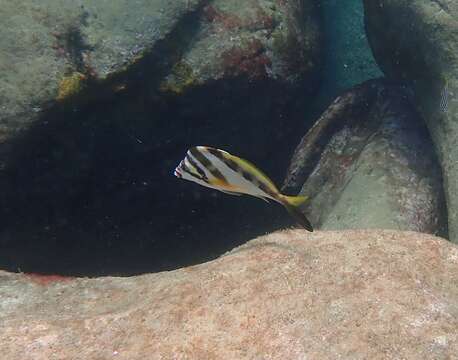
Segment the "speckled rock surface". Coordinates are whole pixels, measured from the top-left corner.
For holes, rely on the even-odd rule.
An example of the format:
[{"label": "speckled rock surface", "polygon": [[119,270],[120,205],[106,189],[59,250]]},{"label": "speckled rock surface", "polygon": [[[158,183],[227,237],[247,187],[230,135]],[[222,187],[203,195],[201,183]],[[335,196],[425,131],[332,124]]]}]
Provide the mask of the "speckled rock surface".
[{"label": "speckled rock surface", "polygon": [[440,169],[429,134],[409,102],[409,90],[383,80],[373,80],[357,86],[338,97],[322,115],[311,130],[304,137],[294,153],[283,187],[285,192],[296,193],[300,191],[311,198],[305,210],[316,228],[327,229],[382,228],[417,231],[445,235],[447,221]]},{"label": "speckled rock surface", "polygon": [[309,359],[452,359],[458,352],[458,247],[442,239],[413,232],[376,231],[318,232],[312,234],[298,230],[280,232],[256,239],[212,262],[175,271],[125,278],[67,279],[0,273],[0,350],[4,358],[10,360],[73,359]]},{"label": "speckled rock surface", "polygon": [[302,86],[300,82],[308,82],[309,91],[314,92],[311,79],[316,77],[316,72],[320,61],[321,35],[317,13],[317,6],[309,0],[276,1],[270,0],[214,0],[203,8],[192,46],[184,52],[162,84],[162,90],[179,94],[187,89],[215,80],[233,78],[242,78],[252,81],[269,79],[293,86]]},{"label": "speckled rock surface", "polygon": [[[427,124],[431,134],[441,161],[447,201],[450,239],[458,243],[458,162],[458,16],[458,2],[453,0],[365,0],[366,26],[369,40],[378,63],[387,76],[410,81],[415,88],[415,105]],[[448,94],[448,109],[440,109],[441,98],[446,86]]]},{"label": "speckled rock surface", "polygon": [[152,1],[140,0],[129,2],[122,0],[107,1],[81,0],[77,1],[67,0],[57,3],[53,1],[20,0],[13,2],[5,1],[0,8],[0,30],[3,35],[0,40],[0,139],[2,143],[17,132],[24,129],[39,118],[40,113],[57,100],[62,100],[84,90],[87,79],[102,80],[124,70],[145,53],[151,50],[159,40],[164,39],[174,28],[182,17],[202,4],[202,0],[174,1],[156,0]]}]

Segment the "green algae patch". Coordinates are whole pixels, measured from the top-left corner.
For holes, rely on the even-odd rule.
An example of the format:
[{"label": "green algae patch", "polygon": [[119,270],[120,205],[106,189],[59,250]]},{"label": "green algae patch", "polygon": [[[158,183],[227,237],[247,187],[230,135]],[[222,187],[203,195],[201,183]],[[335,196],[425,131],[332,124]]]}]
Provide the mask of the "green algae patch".
[{"label": "green algae patch", "polygon": [[197,84],[198,80],[191,66],[185,62],[180,61],[174,65],[170,74],[160,85],[159,88],[161,92],[172,93],[178,95],[182,94],[185,90]]},{"label": "green algae patch", "polygon": [[79,72],[74,72],[69,75],[63,77],[60,82],[58,88],[58,94],[55,100],[62,101],[68,99],[77,95],[86,87],[87,76]]}]

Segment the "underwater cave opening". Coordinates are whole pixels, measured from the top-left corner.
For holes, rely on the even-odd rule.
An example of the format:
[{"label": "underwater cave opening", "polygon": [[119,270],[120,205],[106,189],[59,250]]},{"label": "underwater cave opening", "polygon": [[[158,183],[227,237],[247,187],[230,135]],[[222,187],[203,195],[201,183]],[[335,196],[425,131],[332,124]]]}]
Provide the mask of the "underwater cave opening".
[{"label": "underwater cave opening", "polygon": [[[281,206],[269,205],[257,199],[232,197],[173,177],[173,170],[190,146],[202,144],[218,146],[249,158],[258,164],[277,181],[281,180],[295,141],[285,142],[292,135],[278,119],[278,114],[267,109],[273,117],[257,116],[256,110],[260,107],[253,98],[233,95],[230,102],[216,102],[206,93],[196,93],[195,98],[185,104],[159,99],[152,100],[145,89],[137,88],[131,93],[127,92],[82,106],[65,106],[48,111],[39,122],[12,145],[12,155],[0,180],[4,191],[0,198],[0,268],[8,271],[76,276],[127,275],[173,269],[210,260],[259,235],[294,223]],[[283,142],[282,151],[255,151],[260,142],[246,140],[256,138],[259,129],[265,132],[261,137],[273,144]],[[252,120],[253,126],[248,127],[242,123],[234,124],[234,116]],[[204,112],[185,111],[196,101]],[[264,84],[262,89],[256,89],[261,98],[272,90]],[[226,110],[228,106],[240,109],[236,114]]]}]

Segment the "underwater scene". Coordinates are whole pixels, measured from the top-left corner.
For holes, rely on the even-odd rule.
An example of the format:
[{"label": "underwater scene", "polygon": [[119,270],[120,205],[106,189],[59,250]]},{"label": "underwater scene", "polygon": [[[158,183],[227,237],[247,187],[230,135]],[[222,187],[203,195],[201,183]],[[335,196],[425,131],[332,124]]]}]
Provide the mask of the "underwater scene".
[{"label": "underwater scene", "polygon": [[0,307],[0,360],[156,359],[458,359],[458,0],[0,0]]}]

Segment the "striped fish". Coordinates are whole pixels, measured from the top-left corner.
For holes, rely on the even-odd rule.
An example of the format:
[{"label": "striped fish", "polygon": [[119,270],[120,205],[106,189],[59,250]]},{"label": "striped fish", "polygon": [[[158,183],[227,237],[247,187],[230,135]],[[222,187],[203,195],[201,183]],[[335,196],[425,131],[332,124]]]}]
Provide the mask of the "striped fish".
[{"label": "striped fish", "polygon": [[307,196],[291,196],[283,195],[269,178],[252,164],[245,160],[230,154],[226,151],[204,146],[197,146],[188,150],[186,156],[175,169],[174,174],[176,177],[195,182],[203,186],[218,190],[231,195],[240,195],[244,194],[254,196],[267,201],[272,200],[283,205],[296,220],[300,224],[309,231],[313,231],[313,227],[303,213],[300,211],[299,206],[307,200]]},{"label": "striped fish", "polygon": [[446,80],[443,88],[441,92],[440,102],[439,107],[441,112],[447,112],[448,108],[449,89],[448,88],[448,81]]}]

